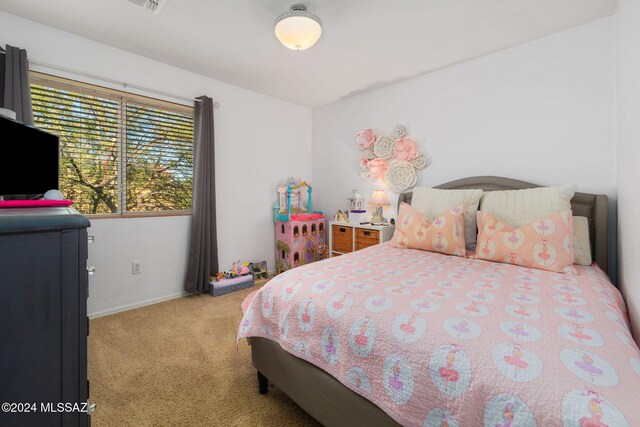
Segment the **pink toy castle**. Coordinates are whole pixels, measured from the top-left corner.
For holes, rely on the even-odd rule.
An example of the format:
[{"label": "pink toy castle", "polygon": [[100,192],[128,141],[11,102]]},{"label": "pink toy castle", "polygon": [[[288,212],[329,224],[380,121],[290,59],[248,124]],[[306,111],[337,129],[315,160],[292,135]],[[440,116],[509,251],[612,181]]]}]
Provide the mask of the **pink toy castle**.
[{"label": "pink toy castle", "polygon": [[318,260],[320,256],[319,245],[325,243],[326,239],[325,220],[321,214],[319,218],[305,220],[277,221],[276,226],[276,262],[278,274],[289,269]]},{"label": "pink toy castle", "polygon": [[[274,209],[274,217],[276,232],[276,274],[280,273],[295,267],[313,262],[324,257],[326,245],[325,217],[321,212],[312,212],[311,187],[306,181],[289,179],[287,185],[281,184],[278,190],[278,200]],[[303,193],[299,190],[303,187],[307,187],[307,202],[305,206],[302,199]]]}]

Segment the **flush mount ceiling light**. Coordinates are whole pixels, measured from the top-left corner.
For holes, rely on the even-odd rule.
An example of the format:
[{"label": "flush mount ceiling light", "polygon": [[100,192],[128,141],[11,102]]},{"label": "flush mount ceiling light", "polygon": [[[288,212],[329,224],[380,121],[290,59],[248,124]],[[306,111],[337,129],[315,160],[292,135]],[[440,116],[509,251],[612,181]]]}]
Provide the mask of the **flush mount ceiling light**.
[{"label": "flush mount ceiling light", "polygon": [[309,48],[317,42],[322,33],[322,24],[319,18],[312,13],[308,12],[306,6],[301,4],[294,4],[289,10],[278,17],[275,22],[275,35],[282,44],[288,48],[294,50],[304,50]]}]

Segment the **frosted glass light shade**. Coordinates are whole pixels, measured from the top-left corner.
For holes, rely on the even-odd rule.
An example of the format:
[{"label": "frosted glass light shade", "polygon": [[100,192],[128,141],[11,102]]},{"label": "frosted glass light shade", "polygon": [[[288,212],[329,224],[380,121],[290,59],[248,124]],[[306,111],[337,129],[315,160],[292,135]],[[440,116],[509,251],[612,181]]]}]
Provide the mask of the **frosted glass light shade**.
[{"label": "frosted glass light shade", "polygon": [[284,13],[277,18],[275,22],[275,35],[282,44],[288,48],[294,50],[304,50],[309,48],[315,44],[319,39],[322,33],[322,25],[320,19],[315,15],[307,11],[306,6],[298,4],[291,6],[290,10]]}]

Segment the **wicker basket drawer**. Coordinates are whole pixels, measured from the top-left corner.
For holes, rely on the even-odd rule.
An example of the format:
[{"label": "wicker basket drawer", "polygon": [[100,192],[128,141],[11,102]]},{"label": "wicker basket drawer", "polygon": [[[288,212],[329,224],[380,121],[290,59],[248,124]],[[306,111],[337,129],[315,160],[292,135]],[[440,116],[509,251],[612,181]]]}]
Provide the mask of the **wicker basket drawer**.
[{"label": "wicker basket drawer", "polygon": [[352,252],[353,248],[352,247],[353,231],[353,227],[347,227],[336,225],[332,225],[332,246],[331,250],[344,253]]},{"label": "wicker basket drawer", "polygon": [[356,250],[358,250],[371,246],[378,244],[380,241],[379,232],[378,230],[362,229],[358,228],[356,231]]}]

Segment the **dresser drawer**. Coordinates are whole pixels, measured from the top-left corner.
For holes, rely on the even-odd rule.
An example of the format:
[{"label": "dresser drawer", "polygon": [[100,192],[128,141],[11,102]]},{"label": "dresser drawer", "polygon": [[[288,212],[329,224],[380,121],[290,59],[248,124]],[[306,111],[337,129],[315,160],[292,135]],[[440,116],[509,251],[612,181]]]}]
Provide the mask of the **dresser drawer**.
[{"label": "dresser drawer", "polygon": [[331,251],[335,251],[345,253],[352,252],[353,231],[353,227],[348,227],[336,225],[332,225],[332,246]]},{"label": "dresser drawer", "polygon": [[358,250],[380,243],[380,238],[379,231],[377,230],[364,229],[358,228],[356,230],[355,249]]}]

